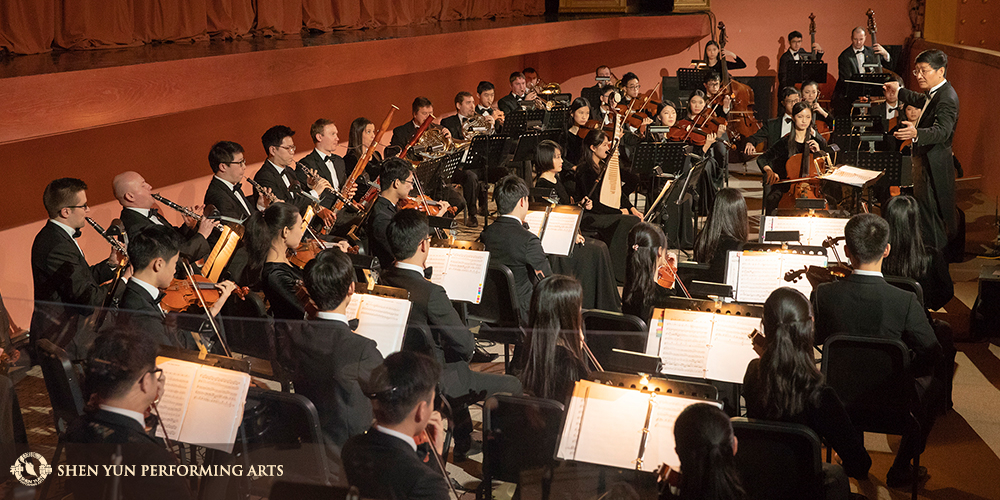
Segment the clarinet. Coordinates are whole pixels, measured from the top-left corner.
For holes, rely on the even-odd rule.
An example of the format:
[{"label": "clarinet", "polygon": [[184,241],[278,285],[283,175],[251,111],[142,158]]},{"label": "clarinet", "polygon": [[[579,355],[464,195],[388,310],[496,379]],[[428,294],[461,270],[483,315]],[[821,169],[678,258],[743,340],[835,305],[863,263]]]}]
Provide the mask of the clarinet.
[{"label": "clarinet", "polygon": [[249,182],[259,193],[266,196],[270,203],[273,203],[278,201],[277,197],[273,193],[265,192],[263,187],[257,182],[253,179],[249,177],[244,179]]},{"label": "clarinet", "polygon": [[[361,205],[347,198],[341,191],[335,189],[323,190],[325,191],[329,191],[343,204],[353,207],[359,211],[363,208]],[[296,162],[297,167],[301,168],[306,173],[307,177],[314,178],[319,177],[319,174],[316,170],[309,167],[300,162]],[[320,193],[321,196],[324,193]]]},{"label": "clarinet", "polygon": [[[167,199],[157,193],[150,195],[156,200],[163,203],[169,207],[199,222],[206,218],[205,216],[196,213],[188,208],[175,203]],[[223,229],[223,225],[215,220],[213,226],[221,231]]]},{"label": "clarinet", "polygon": [[93,219],[89,217],[85,217],[86,221],[122,255],[127,257],[127,249],[124,244],[112,236],[108,234],[106,230],[98,223]]}]

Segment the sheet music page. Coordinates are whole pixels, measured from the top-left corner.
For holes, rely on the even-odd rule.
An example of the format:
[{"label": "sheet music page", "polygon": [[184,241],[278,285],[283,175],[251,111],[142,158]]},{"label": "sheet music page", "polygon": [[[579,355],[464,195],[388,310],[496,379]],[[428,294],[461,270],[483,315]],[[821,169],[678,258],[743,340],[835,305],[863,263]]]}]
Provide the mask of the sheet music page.
[{"label": "sheet music page", "polygon": [[448,270],[448,264],[452,248],[432,247],[429,250],[427,259],[425,263],[425,267],[433,267],[433,273],[430,281],[434,283],[442,286]]},{"label": "sheet music page", "polygon": [[609,386],[589,381],[577,381],[570,403],[557,455],[560,458],[610,466],[634,469],[649,407],[650,396],[637,390]]},{"label": "sheet music page", "polygon": [[665,310],[659,354],[662,362],[661,373],[671,375],[686,376],[704,378],[712,327],[712,314],[705,312],[673,310]]},{"label": "sheet music page", "polygon": [[538,236],[541,232],[542,227],[545,217],[545,211],[529,211],[526,216],[524,222],[529,225],[529,231]]},{"label": "sheet music page", "polygon": [[773,290],[783,285],[781,259],[783,254],[763,252],[744,252],[740,259],[738,282],[736,289],[736,302],[763,303]]},{"label": "sheet music page", "polygon": [[649,321],[649,331],[647,337],[647,343],[644,353],[648,355],[659,356],[660,345],[663,329],[663,320],[665,309],[655,308]]},{"label": "sheet music page", "polygon": [[242,416],[250,380],[250,374],[203,365],[198,369],[188,407],[179,435],[176,439],[182,442],[204,446],[231,453]]},{"label": "sheet music page", "polygon": [[177,439],[188,408],[188,403],[195,377],[200,366],[199,364],[165,357],[157,357],[156,362],[158,368],[162,369],[166,378],[164,392],[157,404],[157,408],[160,416],[160,424],[157,428],[156,435],[161,438],[168,437],[172,440]]},{"label": "sheet music page", "polygon": [[[774,216],[767,216],[765,226],[765,234],[770,231],[798,231],[800,234],[800,242],[805,245],[811,244],[807,243],[810,234],[809,217],[796,217]],[[773,241],[768,240],[764,240],[764,243],[773,243]]]},{"label": "sheet music page", "polygon": [[740,266],[740,260],[742,256],[742,251],[730,251],[727,259],[726,276],[725,283],[731,286],[735,293],[737,289]]},{"label": "sheet music page", "polygon": [[411,305],[410,300],[355,293],[354,297],[363,296],[358,313],[358,328],[354,331],[359,335],[374,340],[383,358],[401,349]]},{"label": "sheet music page", "polygon": [[[358,318],[358,312],[362,302],[362,299],[367,295],[360,293],[354,293],[351,298],[346,309],[345,314],[349,320],[356,319]],[[357,283],[355,287],[363,285],[361,283]]]},{"label": "sheet music page", "polygon": [[[844,229],[849,219],[845,218],[829,218],[815,217],[812,223],[812,236],[810,245],[822,246],[824,240],[828,237],[841,237],[845,235]],[[846,239],[839,241],[836,245],[836,251],[844,262],[848,261],[844,250],[846,247]],[[836,258],[832,250],[828,248],[828,261],[832,262],[836,262]]]},{"label": "sheet music page", "polygon": [[746,369],[750,361],[759,357],[753,350],[751,341],[748,335],[760,326],[760,318],[745,316],[726,315],[716,314],[707,367],[707,379],[742,384]]},{"label": "sheet music page", "polygon": [[810,265],[822,267],[826,267],[827,263],[827,255],[822,255],[783,254],[782,259],[782,266],[780,283],[779,286],[788,286],[800,291],[808,298],[812,291],[812,286],[804,275],[796,283],[784,281],[783,277],[786,272],[793,270],[798,270]]},{"label": "sheet music page", "polygon": [[857,187],[863,187],[867,182],[876,178],[883,172],[858,168],[852,166],[844,165],[839,167],[834,171],[819,177],[822,179],[832,181]]},{"label": "sheet music page", "polygon": [[[483,286],[488,267],[489,253],[485,251],[468,250],[452,248],[443,280],[439,284],[444,287],[451,300],[462,300],[479,304],[481,299]],[[436,267],[434,274],[438,273]],[[432,277],[432,281],[436,282]]]},{"label": "sheet music page", "polygon": [[571,214],[555,212],[553,211],[549,215],[542,243],[543,249],[546,254],[568,256],[575,242],[577,223],[582,214]]},{"label": "sheet music page", "polygon": [[675,470],[680,467],[680,462],[675,450],[675,443],[673,430],[675,421],[681,412],[690,405],[700,403],[706,403],[715,405],[721,409],[723,405],[719,402],[659,394],[653,399],[653,411],[650,419],[649,432],[643,457],[642,471],[655,471],[660,464],[665,463]]}]

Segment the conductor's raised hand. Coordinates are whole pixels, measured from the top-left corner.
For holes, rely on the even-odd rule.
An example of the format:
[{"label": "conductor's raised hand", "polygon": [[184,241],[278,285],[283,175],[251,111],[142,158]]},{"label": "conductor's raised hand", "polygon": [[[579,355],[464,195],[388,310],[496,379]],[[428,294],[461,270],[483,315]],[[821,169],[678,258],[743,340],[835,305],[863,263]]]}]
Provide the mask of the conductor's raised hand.
[{"label": "conductor's raised hand", "polygon": [[917,130],[915,126],[914,122],[908,121],[903,121],[903,127],[899,129],[893,134],[897,139],[902,140],[911,140],[917,138]]}]

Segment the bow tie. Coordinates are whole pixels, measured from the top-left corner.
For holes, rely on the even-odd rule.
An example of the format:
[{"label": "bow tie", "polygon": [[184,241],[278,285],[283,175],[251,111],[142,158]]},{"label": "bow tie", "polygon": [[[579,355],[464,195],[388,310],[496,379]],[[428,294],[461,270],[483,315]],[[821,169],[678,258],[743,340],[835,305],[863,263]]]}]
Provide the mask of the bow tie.
[{"label": "bow tie", "polygon": [[530,225],[526,222],[522,222],[521,224],[524,229],[530,231]]},{"label": "bow tie", "polygon": [[157,220],[159,214],[158,209],[154,208],[150,208],[148,214],[148,218],[155,220]]},{"label": "bow tie", "polygon": [[332,163],[333,161],[332,156],[334,155],[328,155],[323,159],[324,163],[327,162],[328,162]]},{"label": "bow tie", "polygon": [[865,51],[863,49],[861,50],[857,50],[856,49],[855,54],[861,54]]},{"label": "bow tie", "polygon": [[155,299],[153,299],[153,304],[157,305],[161,303],[162,299],[164,298],[166,294],[165,293],[161,291]]},{"label": "bow tie", "polygon": [[430,280],[433,274],[433,267],[428,267],[424,268],[423,274],[425,278],[426,279]]},{"label": "bow tie", "polygon": [[242,184],[240,183],[236,183],[233,187],[233,192],[237,194],[242,194]]},{"label": "bow tie", "polygon": [[356,318],[348,321],[348,325],[351,330],[355,332],[359,325],[359,320]]},{"label": "bow tie", "polygon": [[81,229],[77,228],[72,235],[73,238],[76,239],[82,236],[82,232]]},{"label": "bow tie", "polygon": [[292,174],[290,169],[289,167],[285,167],[282,171],[280,175],[286,177],[290,179],[292,178]]},{"label": "bow tie", "polygon": [[786,117],[784,120],[785,123],[792,123],[792,118],[790,118]]}]

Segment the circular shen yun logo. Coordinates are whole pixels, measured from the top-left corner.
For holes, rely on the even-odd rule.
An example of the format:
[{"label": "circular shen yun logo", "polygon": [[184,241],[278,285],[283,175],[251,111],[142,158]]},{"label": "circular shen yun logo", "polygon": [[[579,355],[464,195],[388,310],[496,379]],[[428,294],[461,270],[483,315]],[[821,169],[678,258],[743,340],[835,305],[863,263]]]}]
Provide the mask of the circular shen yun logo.
[{"label": "circular shen yun logo", "polygon": [[21,455],[9,469],[18,481],[27,486],[35,486],[41,484],[52,471],[52,467],[41,454],[34,452],[28,452]]}]

